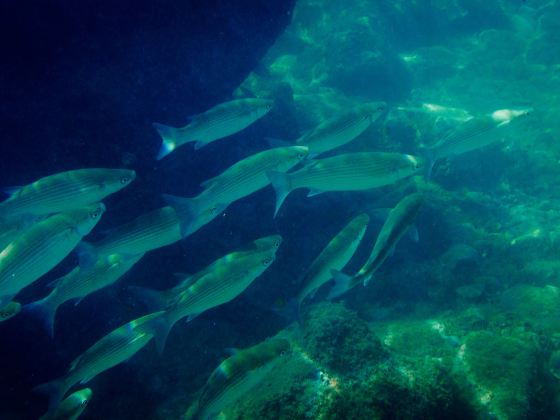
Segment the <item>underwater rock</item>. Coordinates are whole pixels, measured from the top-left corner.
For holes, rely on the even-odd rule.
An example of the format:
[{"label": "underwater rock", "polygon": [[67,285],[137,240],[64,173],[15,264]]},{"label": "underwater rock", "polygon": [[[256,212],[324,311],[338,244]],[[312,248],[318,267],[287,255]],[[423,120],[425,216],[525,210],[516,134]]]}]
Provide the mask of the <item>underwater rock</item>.
[{"label": "underwater rock", "polygon": [[556,378],[560,380],[560,350],[555,350],[551,355],[549,359],[548,366],[550,373]]},{"label": "underwater rock", "polygon": [[322,303],[311,308],[305,316],[302,335],[305,350],[309,355],[319,366],[323,366],[339,374],[353,376],[360,376],[369,368],[373,367],[387,356],[386,351],[380,341],[369,328],[366,322],[361,319],[353,312],[346,308],[342,304],[332,303]]},{"label": "underwater rock", "polygon": [[468,300],[475,300],[481,297],[485,290],[485,284],[471,284],[469,285],[462,286],[455,289],[455,293],[462,298]]},{"label": "underwater rock", "polygon": [[533,391],[531,387],[537,367],[537,354],[533,346],[515,338],[498,336],[488,332],[482,331],[469,334],[464,345],[458,355],[458,361],[463,364],[467,378],[471,382],[475,389],[479,403],[488,409],[492,415],[499,419],[525,419],[530,409],[530,399]]}]

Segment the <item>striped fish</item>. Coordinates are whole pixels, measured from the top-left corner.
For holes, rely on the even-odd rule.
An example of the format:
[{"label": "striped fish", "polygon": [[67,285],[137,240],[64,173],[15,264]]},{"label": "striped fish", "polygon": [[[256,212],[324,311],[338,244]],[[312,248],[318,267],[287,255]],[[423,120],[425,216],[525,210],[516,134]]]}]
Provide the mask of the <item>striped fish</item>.
[{"label": "striped fish", "polygon": [[332,278],[331,270],[341,270],[351,259],[359,245],[366,231],[369,221],[369,215],[362,213],[351,220],[328,244],[313,262],[307,271],[302,282],[302,286],[297,299],[300,307],[306,297],[311,294],[312,295],[324,284]]},{"label": "striped fish", "polygon": [[206,189],[197,196],[192,198],[174,197],[173,201],[168,201],[183,213],[186,219],[197,220],[201,211],[216,205],[213,203],[222,203],[221,207],[226,206],[267,186],[270,182],[266,174],[269,171],[273,170],[281,172],[285,172],[307,157],[307,148],[302,146],[291,146],[271,149],[255,154],[236,163],[217,176],[202,183],[201,186]]},{"label": "striped fish", "polygon": [[85,388],[74,392],[61,402],[59,406],[53,411],[48,412],[39,418],[39,420],[76,420],[83,412],[86,408],[92,396],[92,390],[89,388]]},{"label": "striped fish", "polygon": [[169,309],[188,288],[203,277],[211,273],[223,273],[220,275],[225,275],[230,270],[235,270],[240,258],[250,255],[253,253],[270,250],[273,251],[278,249],[282,242],[282,237],[279,235],[273,235],[257,239],[241,250],[233,252],[221,257],[193,275],[183,275],[183,280],[178,284],[170,289],[162,290],[155,290],[141,287],[133,286],[129,288],[138,298],[148,305],[151,311],[156,311]]},{"label": "striped fish", "polygon": [[114,254],[137,255],[171,244],[180,240],[217,216],[224,207],[215,206],[204,211],[193,219],[181,214],[182,209],[176,210],[175,198],[171,196],[165,196],[174,206],[167,206],[140,216],[133,220],[114,229],[103,239],[94,243],[82,242],[79,247],[80,259],[80,265],[90,266],[101,256]]},{"label": "striped fish", "polygon": [[297,145],[308,146],[310,158],[318,155],[342,146],[352,141],[365,131],[372,123],[376,121],[386,108],[386,103],[382,102],[363,104],[355,107],[348,112],[323,122],[314,129],[305,134],[296,141]]},{"label": "striped fish", "polygon": [[94,266],[86,268],[78,266],[69,273],[54,282],[54,287],[51,293],[44,298],[28,305],[24,308],[28,312],[33,313],[42,318],[51,337],[54,335],[54,322],[57,310],[59,306],[68,301],[74,299],[79,299],[78,302],[86,296],[112,284],[132,268],[141,258],[143,254],[131,256],[127,256],[120,254],[112,254],[108,256],[101,256]]},{"label": "striped fish", "polygon": [[195,142],[195,151],[212,142],[229,136],[243,130],[268,113],[272,108],[273,104],[272,100],[253,98],[245,98],[219,104],[205,112],[194,116],[188,125],[182,128],[176,128],[157,123],[152,124],[162,138],[162,144],[157,159],[162,159],[184,143]]},{"label": "striped fish", "polygon": [[21,215],[36,216],[41,216],[80,208],[100,201],[107,196],[120,190],[128,185],[136,178],[134,170],[118,169],[92,168],[69,171],[60,173],[42,178],[26,186],[16,189],[10,197],[0,204],[0,218],[10,220]]},{"label": "striped fish", "polygon": [[37,386],[34,390],[49,395],[49,411],[53,411],[59,404],[67,392],[77,383],[84,384],[99,374],[129,359],[145,346],[154,336],[159,324],[161,313],[153,313],[130,322],[118,328],[102,338],[94,344],[87,350],[73,361],[67,374],[61,378],[45,384]]},{"label": "striped fish", "polygon": [[419,171],[423,164],[422,160],[414,156],[395,153],[371,152],[363,152],[361,153],[350,153],[313,161],[298,171],[286,174],[272,171],[267,174],[276,192],[276,204],[275,215],[290,192],[299,188],[309,188],[308,198],[326,191],[348,191],[365,190],[388,185],[412,175]]},{"label": "striped fish", "polygon": [[166,328],[159,329],[156,344],[160,352],[163,351],[168,333],[176,322],[185,317],[190,321],[203,312],[232,300],[240,294],[275,261],[276,248],[252,252],[232,258],[228,264],[221,265],[199,278],[180,294],[166,311],[162,318],[166,323]]},{"label": "striped fish", "polygon": [[424,201],[423,195],[419,193],[415,193],[407,196],[400,201],[390,212],[378,236],[370,257],[356,275],[350,276],[335,270],[332,273],[336,283],[329,295],[329,299],[335,298],[361,283],[366,287],[373,275],[386,259],[393,251],[396,245],[413,223]]},{"label": "striped fish", "polygon": [[433,166],[438,160],[455,156],[479,149],[501,140],[504,134],[504,129],[514,127],[527,116],[531,114],[532,110],[528,109],[522,110],[512,110],[504,109],[495,111],[491,115],[473,118],[463,123],[455,130],[431,147],[427,149],[427,154],[430,161],[428,170],[431,172]]},{"label": "striped fish", "polygon": [[207,420],[217,418],[223,409],[233,404],[261,383],[278,364],[291,350],[291,346],[288,340],[280,338],[271,338],[250,348],[238,351],[232,356],[222,362],[213,372],[203,388],[197,401],[188,411],[185,416],[185,420]]},{"label": "striped fish", "polygon": [[12,299],[18,292],[38,279],[53,268],[69,254],[85,235],[89,233],[99,221],[106,208],[103,204],[99,203],[76,210],[72,210],[54,215],[36,224],[10,244],[0,253],[0,307],[2,307]]}]

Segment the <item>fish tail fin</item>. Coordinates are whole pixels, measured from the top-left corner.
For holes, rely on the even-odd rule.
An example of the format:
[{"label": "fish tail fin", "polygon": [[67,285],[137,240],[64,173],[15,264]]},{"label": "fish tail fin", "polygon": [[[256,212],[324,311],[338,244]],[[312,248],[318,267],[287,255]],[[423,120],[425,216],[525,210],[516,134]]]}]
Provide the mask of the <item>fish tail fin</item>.
[{"label": "fish tail fin", "polygon": [[148,288],[141,287],[137,286],[131,286],[127,288],[131,293],[134,296],[144,303],[148,308],[150,312],[154,312],[159,311],[166,309],[167,305],[167,300],[165,297],[165,292]]},{"label": "fish tail fin", "polygon": [[86,241],[82,241],[76,246],[76,251],[78,255],[80,267],[85,268],[92,267],[98,259],[98,254],[96,249],[94,245]]},{"label": "fish tail fin", "polygon": [[331,273],[335,282],[334,285],[329,292],[327,299],[330,300],[334,299],[347,292],[351,287],[352,282],[354,279],[354,277],[337,270],[331,270]]},{"label": "fish tail fin", "polygon": [[266,174],[272,185],[276,193],[276,204],[275,208],[274,217],[276,216],[282,204],[288,195],[291,191],[291,186],[290,179],[288,175],[284,173],[275,171],[268,171]]},{"label": "fish tail fin", "polygon": [[49,400],[49,404],[48,408],[49,412],[53,411],[59,405],[63,398],[67,390],[67,387],[65,383],[63,378],[62,378],[43,384],[37,386],[33,388],[33,391],[43,394],[48,396]]},{"label": "fish tail fin", "polygon": [[156,159],[160,160],[169,154],[177,148],[178,144],[177,140],[180,135],[179,130],[177,128],[158,123],[152,123],[152,125],[156,130],[162,139],[162,143],[157,156]]},{"label": "fish tail fin", "polygon": [[158,353],[162,355],[164,351],[166,342],[170,332],[174,324],[168,318],[165,313],[159,317],[153,320],[151,327],[155,342]]},{"label": "fish tail fin", "polygon": [[22,308],[22,311],[31,315],[41,320],[44,327],[46,331],[51,338],[54,338],[54,325],[56,312],[58,307],[54,305],[49,302],[48,298],[45,298],[26,305]]},{"label": "fish tail fin", "polygon": [[181,234],[183,238],[187,236],[191,233],[191,227],[194,220],[198,217],[199,211],[199,207],[195,199],[182,197],[166,194],[164,194],[163,197],[167,204],[175,210],[180,222]]}]

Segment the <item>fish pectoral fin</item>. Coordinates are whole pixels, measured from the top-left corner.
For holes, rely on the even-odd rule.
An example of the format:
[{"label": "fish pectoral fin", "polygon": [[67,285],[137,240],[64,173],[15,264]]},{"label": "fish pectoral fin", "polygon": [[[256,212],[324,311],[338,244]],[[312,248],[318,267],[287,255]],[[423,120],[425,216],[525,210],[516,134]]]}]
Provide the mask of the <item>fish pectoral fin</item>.
[{"label": "fish pectoral fin", "polygon": [[74,304],[74,306],[77,306],[83,299],[83,297],[78,297],[80,298],[75,299]]},{"label": "fish pectoral fin", "polygon": [[197,150],[201,149],[202,147],[206,146],[206,143],[204,142],[199,141],[195,141],[194,145],[194,149]]},{"label": "fish pectoral fin", "polygon": [[92,378],[93,380],[93,376],[89,376],[91,377],[87,377],[81,380],[80,383],[80,384],[84,384],[88,383]]},{"label": "fish pectoral fin", "polygon": [[408,230],[407,234],[412,241],[416,243],[420,242],[419,241],[419,233],[417,228],[416,225],[411,225],[409,229]]},{"label": "fish pectoral fin", "polygon": [[316,189],[310,189],[307,195],[307,197],[311,197],[324,193],[324,191]]}]

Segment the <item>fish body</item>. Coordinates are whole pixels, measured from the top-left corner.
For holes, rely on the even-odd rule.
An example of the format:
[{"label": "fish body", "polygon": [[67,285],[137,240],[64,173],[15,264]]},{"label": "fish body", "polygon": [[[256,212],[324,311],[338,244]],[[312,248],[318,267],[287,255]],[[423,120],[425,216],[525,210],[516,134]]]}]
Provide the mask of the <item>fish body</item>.
[{"label": "fish body", "polygon": [[524,120],[526,116],[530,115],[531,110],[511,110],[506,109],[494,111],[491,115],[472,118],[463,123],[458,127],[431,147],[427,149],[428,154],[432,164],[443,158],[448,158],[479,149],[501,140],[503,136],[505,128],[515,127],[517,123]]},{"label": "fish body", "polygon": [[20,303],[16,302],[10,302],[5,305],[5,306],[0,308],[0,322],[6,321],[16,315],[20,312],[22,307]]},{"label": "fish body", "polygon": [[270,149],[257,153],[242,160],[236,163],[217,176],[202,183],[204,190],[199,196],[193,199],[198,202],[212,203],[216,202],[223,203],[231,203],[255,192],[267,186],[270,182],[266,174],[269,171],[286,172],[306,157],[308,151],[307,147],[301,146],[291,146]]},{"label": "fish body", "polygon": [[422,160],[414,156],[396,153],[374,152],[364,152],[360,153],[350,153],[313,161],[299,170],[291,173],[268,172],[268,176],[276,192],[276,213],[287,196],[292,191],[299,188],[307,188],[311,190],[307,197],[328,191],[348,191],[365,190],[389,185],[414,174],[419,171],[423,164]]},{"label": "fish body", "polygon": [[272,338],[250,348],[238,351],[232,356],[222,362],[211,374],[197,401],[186,415],[186,419],[209,420],[217,417],[223,409],[233,404],[263,381],[282,358],[286,354],[292,349],[288,340],[279,338]]},{"label": "fish body", "polygon": [[331,270],[342,270],[345,265],[349,262],[359,245],[366,231],[369,221],[369,215],[362,213],[351,220],[327,245],[319,255],[313,262],[307,271],[302,282],[301,290],[298,295],[298,302],[300,306],[304,300],[308,295],[313,294],[325,283],[332,278]]},{"label": "fish body", "polygon": [[47,412],[45,415],[41,416],[39,420],[76,420],[83,412],[86,408],[92,396],[92,391],[90,388],[87,388],[76,391],[63,400],[55,410]]},{"label": "fish body", "polygon": [[232,135],[246,128],[268,113],[272,108],[273,104],[272,100],[253,98],[245,98],[222,103],[200,114],[194,116],[186,127],[178,128],[170,127],[162,124],[154,123],[155,127],[162,139],[162,145],[157,158],[161,159],[182,145],[194,141],[196,150],[212,142]]},{"label": "fish body", "polygon": [[400,201],[390,212],[379,233],[370,256],[364,265],[355,276],[347,276],[339,272],[333,272],[336,283],[330,293],[329,298],[334,298],[361,283],[366,287],[373,275],[391,253],[396,245],[413,223],[424,201],[423,195],[419,193],[415,193],[407,196]]},{"label": "fish body", "polygon": [[50,396],[49,412],[53,410],[60,402],[64,396],[75,384],[80,383],[84,384],[99,374],[127,360],[140,350],[153,338],[161,313],[152,313],[123,325],[105,336],[98,341],[72,362],[70,369],[66,375],[54,381],[39,386],[34,389]]},{"label": "fish body", "polygon": [[6,246],[0,254],[0,308],[4,305],[21,290],[35,281],[53,268],[69,254],[85,235],[89,233],[99,221],[105,210],[105,206],[101,202],[78,209],[56,214],[32,226],[29,230],[17,237],[15,241]]},{"label": "fish body", "polygon": [[300,145],[309,147],[310,158],[316,156],[344,145],[352,141],[365,131],[372,123],[376,121],[386,108],[386,103],[382,102],[378,102],[359,105],[347,112],[326,121],[320,124],[314,129],[306,133],[295,142]]},{"label": "fish body", "polygon": [[30,184],[17,189],[9,198],[0,204],[0,217],[7,220],[24,215],[29,216],[41,216],[81,208],[98,202],[107,196],[120,190],[128,185],[135,179],[136,175],[133,170],[119,169],[92,168],[64,172],[42,178]]},{"label": "fish body", "polygon": [[114,254],[133,255],[138,255],[173,243],[182,239],[181,228],[181,220],[172,207],[167,206],[144,214],[131,221],[113,229],[105,238],[93,243],[84,242],[80,245],[81,259],[89,261],[89,267],[100,257]]},{"label": "fish body", "polygon": [[51,336],[53,336],[54,330],[54,322],[57,310],[59,306],[68,301],[74,299],[81,299],[90,294],[112,284],[128,271],[140,260],[143,254],[128,256],[120,254],[113,254],[106,256],[101,256],[93,267],[84,267],[78,266],[66,275],[55,281],[55,286],[49,295],[42,299],[26,306],[26,310],[37,313],[44,321]]}]

